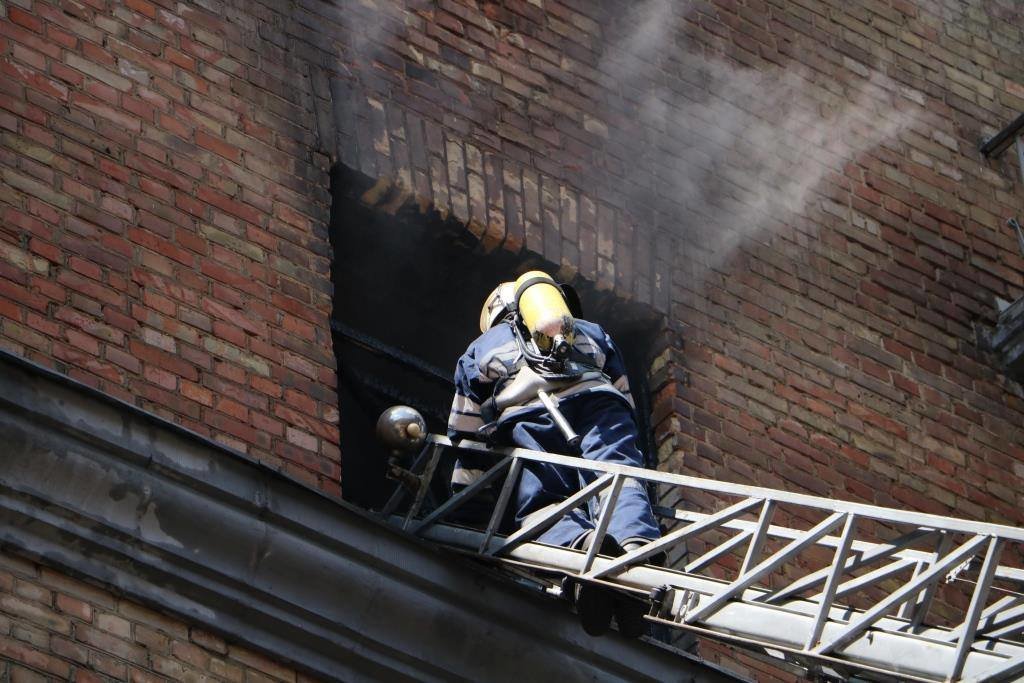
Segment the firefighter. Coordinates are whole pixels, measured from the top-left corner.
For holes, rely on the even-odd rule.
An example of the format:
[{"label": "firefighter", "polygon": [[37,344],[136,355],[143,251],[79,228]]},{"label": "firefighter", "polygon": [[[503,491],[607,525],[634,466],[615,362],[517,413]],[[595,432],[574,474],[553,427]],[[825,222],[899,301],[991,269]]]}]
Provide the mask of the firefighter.
[{"label": "firefighter", "polygon": [[[533,271],[512,282],[501,283],[486,299],[480,317],[481,334],[459,359],[455,374],[456,393],[447,429],[453,440],[461,437],[567,455],[574,450],[588,460],[643,467],[632,399],[621,354],[607,333],[599,325],[578,318],[578,298],[541,271]],[[514,497],[513,509],[516,526],[526,525],[595,479],[594,473],[530,461],[523,468]],[[643,482],[627,479],[616,502],[600,553],[616,557],[661,536]],[[597,636],[607,631],[614,613],[621,632],[635,636],[643,632],[642,610],[638,613],[636,604],[605,588],[586,584],[575,587],[575,603],[586,631]],[[589,550],[603,497],[598,496],[585,508],[572,509],[537,539],[542,543]],[[481,476],[485,466],[464,455],[457,464],[451,481],[455,493]],[[541,391],[556,399],[559,411],[577,436],[558,424],[557,417],[542,402]],[[567,291],[574,309],[565,300]]]}]

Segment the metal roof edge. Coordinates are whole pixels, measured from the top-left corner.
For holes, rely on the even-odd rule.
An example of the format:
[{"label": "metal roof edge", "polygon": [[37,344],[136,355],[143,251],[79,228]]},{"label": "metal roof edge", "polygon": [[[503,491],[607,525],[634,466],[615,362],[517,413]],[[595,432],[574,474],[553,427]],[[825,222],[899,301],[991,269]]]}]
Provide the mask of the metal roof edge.
[{"label": "metal roof edge", "polygon": [[587,636],[564,606],[500,579],[449,552],[395,531],[364,511],[331,498],[237,452],[45,368],[5,352],[0,352],[0,436],[7,445],[0,469],[0,545],[255,648],[325,680],[582,680],[735,681],[711,665],[667,649],[613,634],[597,639]]}]

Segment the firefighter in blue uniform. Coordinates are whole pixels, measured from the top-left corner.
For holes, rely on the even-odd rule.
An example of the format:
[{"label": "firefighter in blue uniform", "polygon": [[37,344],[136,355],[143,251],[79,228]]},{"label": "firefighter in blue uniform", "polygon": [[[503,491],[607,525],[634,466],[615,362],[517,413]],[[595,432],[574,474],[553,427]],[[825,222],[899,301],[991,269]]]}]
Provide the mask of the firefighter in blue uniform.
[{"label": "firefighter in blue uniform", "polygon": [[[458,361],[455,376],[456,391],[448,427],[449,437],[466,438],[560,454],[577,450],[582,457],[601,462],[644,467],[623,358],[608,334],[598,324],[574,318],[560,286],[544,273],[535,270],[512,282],[501,283],[486,300],[480,318],[481,333]],[[525,525],[593,480],[593,473],[531,461],[523,467],[513,506],[516,525]],[[624,484],[611,517],[601,554],[620,555],[661,536],[643,483],[629,478]],[[574,597],[584,628],[594,636],[606,632],[613,613],[621,631],[630,635],[641,635],[644,625],[637,605],[606,589],[585,584],[576,588]],[[571,510],[537,539],[542,543],[586,550],[591,544],[603,498],[599,495],[588,507]],[[462,455],[453,473],[452,488],[457,492],[481,476],[486,465]],[[540,400],[543,391],[557,402],[558,409],[578,436],[574,449],[567,439],[571,434],[557,425],[556,417]]]}]

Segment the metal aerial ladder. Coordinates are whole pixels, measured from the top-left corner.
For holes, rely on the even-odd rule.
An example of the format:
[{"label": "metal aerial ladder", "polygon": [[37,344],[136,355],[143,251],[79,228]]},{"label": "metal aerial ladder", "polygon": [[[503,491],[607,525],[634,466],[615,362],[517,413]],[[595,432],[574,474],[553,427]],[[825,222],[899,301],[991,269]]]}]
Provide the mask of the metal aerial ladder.
[{"label": "metal aerial ladder", "polygon": [[[1024,542],[1023,529],[868,505],[599,462],[518,448],[491,448],[483,444],[429,435],[408,468],[393,467],[402,483],[380,514],[407,532],[529,577],[537,586],[557,595],[563,579],[600,583],[650,603],[646,621],[730,643],[794,663],[822,678],[931,681],[1024,681],[1024,570],[999,564],[1002,556],[1020,563]],[[654,511],[673,527],[660,539],[618,558],[598,555],[609,517],[602,513],[590,551],[585,552],[542,544],[534,541],[565,514],[600,494],[604,511],[610,510],[628,479],[658,486],[663,500],[700,500],[708,512],[658,507]],[[587,485],[531,523],[503,536],[502,525],[521,469],[539,461],[577,470]],[[491,465],[481,479],[438,505],[428,492],[444,455],[454,449],[490,459]],[[465,504],[496,488],[500,491],[488,521],[473,526],[454,521]],[[644,563],[661,552],[684,556],[672,569]],[[955,614],[943,590],[969,588]],[[695,558],[685,554],[686,545],[701,550]]]}]

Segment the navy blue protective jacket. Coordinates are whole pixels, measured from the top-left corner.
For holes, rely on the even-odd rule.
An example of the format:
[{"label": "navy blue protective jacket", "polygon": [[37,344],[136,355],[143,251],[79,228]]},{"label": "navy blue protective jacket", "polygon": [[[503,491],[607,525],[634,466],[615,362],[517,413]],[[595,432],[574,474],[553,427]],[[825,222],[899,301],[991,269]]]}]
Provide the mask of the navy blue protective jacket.
[{"label": "navy blue protective jacket", "polygon": [[[462,437],[479,440],[478,430],[490,423],[504,424],[510,420],[544,409],[538,398],[500,407],[492,400],[512,381],[525,363],[510,322],[500,322],[473,341],[458,362],[455,374],[456,390],[448,425],[448,435],[453,438]],[[617,396],[634,408],[622,356],[607,333],[598,324],[576,319],[573,356],[584,359],[604,376],[592,372],[581,380],[558,388],[550,393],[560,400],[569,400],[593,392],[607,392]]]}]

